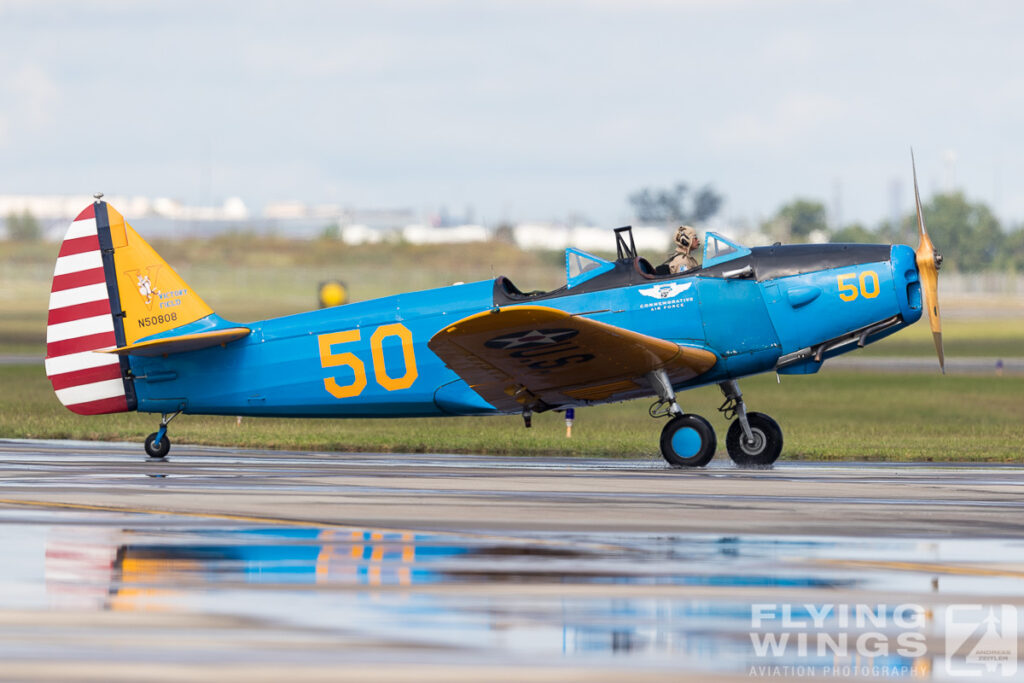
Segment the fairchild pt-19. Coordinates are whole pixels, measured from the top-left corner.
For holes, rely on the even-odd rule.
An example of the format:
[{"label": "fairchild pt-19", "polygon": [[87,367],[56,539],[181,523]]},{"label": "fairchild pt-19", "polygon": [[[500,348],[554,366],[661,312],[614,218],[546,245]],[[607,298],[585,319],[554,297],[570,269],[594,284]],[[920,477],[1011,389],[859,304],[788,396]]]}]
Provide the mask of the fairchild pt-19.
[{"label": "fairchild pt-19", "polygon": [[740,466],[768,466],[781,455],[783,432],[769,415],[748,410],[736,380],[759,373],[812,374],[828,359],[879,340],[917,321],[927,308],[939,358],[943,363],[936,276],[941,260],[927,235],[917,194],[920,247],[848,244],[796,245],[746,248],[714,233],[706,234],[702,266],[675,275],[637,255],[629,228],[615,230],[618,258],[612,262],[573,248],[566,251],[566,285],[548,292],[522,292],[507,277],[392,296],[245,324],[223,320],[108,204],[98,198],[70,225],[57,258],[49,306],[46,371],[62,404],[82,415],[136,411],[162,414],[159,429],[144,441],[149,457],[164,458],[170,447],[168,424],[178,414],[333,418],[522,415],[528,427],[532,413],[654,396],[651,416],[668,418],[659,439],[662,455],[673,466],[704,466],[716,455],[717,437],[708,421],[679,407],[677,391],[717,383],[726,399],[721,409],[732,422],[725,439],[729,456]]}]

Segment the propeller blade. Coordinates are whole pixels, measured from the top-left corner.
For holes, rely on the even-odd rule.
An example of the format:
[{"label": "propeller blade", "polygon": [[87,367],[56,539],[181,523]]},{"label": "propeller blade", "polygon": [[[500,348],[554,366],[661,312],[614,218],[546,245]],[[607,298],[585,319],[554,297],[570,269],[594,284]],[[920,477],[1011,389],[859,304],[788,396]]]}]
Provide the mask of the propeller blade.
[{"label": "propeller blade", "polygon": [[927,307],[930,326],[941,370],[944,375],[944,353],[943,348],[937,286],[938,282],[938,272],[942,262],[942,256],[936,250],[927,232],[924,220],[916,173],[916,165],[912,149],[911,152],[916,208],[919,233],[919,243],[916,253],[916,261],[921,281],[924,298],[924,302]]}]

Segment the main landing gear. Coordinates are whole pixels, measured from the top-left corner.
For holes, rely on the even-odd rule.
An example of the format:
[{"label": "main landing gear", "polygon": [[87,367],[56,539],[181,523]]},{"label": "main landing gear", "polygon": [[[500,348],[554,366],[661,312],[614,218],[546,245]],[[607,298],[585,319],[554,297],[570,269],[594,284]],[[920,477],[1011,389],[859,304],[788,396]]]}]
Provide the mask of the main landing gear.
[{"label": "main landing gear", "polygon": [[720,388],[725,396],[726,400],[719,409],[727,420],[735,418],[727,431],[726,445],[729,456],[740,467],[770,467],[780,455],[783,444],[783,433],[777,422],[767,415],[759,412],[747,412],[738,384],[731,380],[720,384]]},{"label": "main landing gear", "polygon": [[150,435],[145,439],[144,446],[145,450],[151,461],[158,460],[163,460],[166,456],[170,449],[170,440],[167,434],[167,428],[169,423],[183,411],[180,410],[172,414],[164,413],[158,431]]},{"label": "main landing gear", "polygon": [[[662,430],[660,442],[661,451],[666,461],[674,467],[699,467],[707,465],[714,457],[717,447],[717,440],[714,430],[708,421],[699,415],[683,413],[676,402],[670,382],[664,369],[650,373],[647,377],[660,399],[650,409],[651,417],[672,417]],[[783,443],[782,429],[770,416],[756,412],[748,413],[737,383],[731,380],[719,384],[726,399],[719,409],[727,419],[733,420],[726,435],[726,449],[731,459],[738,467],[761,468],[770,467],[780,455]]]}]

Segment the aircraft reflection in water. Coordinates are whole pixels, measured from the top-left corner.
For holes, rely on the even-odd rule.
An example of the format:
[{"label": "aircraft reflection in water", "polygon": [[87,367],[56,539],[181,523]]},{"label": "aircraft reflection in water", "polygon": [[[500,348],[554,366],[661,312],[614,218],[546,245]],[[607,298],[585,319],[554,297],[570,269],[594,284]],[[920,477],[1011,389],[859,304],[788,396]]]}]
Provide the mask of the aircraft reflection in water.
[{"label": "aircraft reflection in water", "polygon": [[[468,553],[468,548],[431,542],[421,534],[339,529],[297,528],[292,529],[192,530],[184,536],[160,534],[158,543],[148,531],[127,529],[90,543],[81,539],[52,543],[47,553],[47,585],[63,593],[74,593],[106,575],[109,589],[102,593],[109,609],[156,608],[178,583],[215,585],[219,583],[302,584],[328,583],[371,586],[407,586],[437,582],[440,577],[427,563]],[[153,605],[133,604],[137,598],[152,599]]]},{"label": "aircraft reflection in water", "polygon": [[[287,529],[97,530],[110,533],[106,538],[51,538],[46,567],[48,592],[56,602],[117,611],[224,611],[282,622],[300,622],[437,645],[567,654],[615,653],[686,661],[697,666],[735,669],[739,662],[833,666],[836,657],[797,656],[796,647],[768,658],[755,656],[749,637],[751,606],[749,599],[672,595],[631,594],[627,586],[695,586],[802,590],[851,588],[860,580],[816,568],[779,570],[780,554],[804,551],[814,554],[823,543],[799,544],[732,538],[644,539],[645,547],[504,538],[337,528],[297,528]],[[875,659],[874,664],[918,676],[929,668],[920,661],[894,655]],[[501,591],[455,593],[433,589],[445,585],[497,584],[516,586],[512,593]],[[555,593],[530,587],[594,585],[595,591],[566,590]],[[797,608],[794,618],[810,616]]]},{"label": "aircraft reflection in water", "polygon": [[[217,541],[226,532],[210,531],[208,543],[177,545],[129,543],[119,547],[114,567],[117,579],[122,585],[117,595],[123,595],[125,587],[135,584],[187,580],[199,578],[208,583],[242,580],[247,583],[288,584],[335,584],[369,586],[406,586],[435,583],[442,579],[437,572],[427,566],[430,562],[465,554],[470,551],[462,546],[430,544],[421,534],[351,530],[303,528],[284,530],[254,530],[227,532],[224,544]],[[239,536],[248,542],[238,543]]]},{"label": "aircraft reflection in water", "polygon": [[[239,582],[265,584],[333,584],[375,587],[411,586],[449,582],[500,582],[533,583],[543,582],[669,585],[810,587],[833,588],[838,582],[820,578],[741,574],[715,575],[678,573],[683,567],[676,562],[673,574],[637,569],[635,574],[607,573],[584,566],[576,560],[592,561],[602,553],[552,545],[502,544],[493,540],[453,537],[460,542],[449,544],[447,535],[339,529],[299,528],[292,529],[198,530],[188,532],[189,542],[148,542],[148,531],[121,530],[118,544],[110,559],[112,595],[124,595],[127,588],[200,580],[208,583]],[[88,555],[68,548],[48,553],[48,569],[63,578],[71,567],[62,564]],[[722,539],[715,554],[738,557],[735,539]],[[536,559],[558,561],[558,568],[536,563]],[[55,571],[60,564],[65,571]]]}]

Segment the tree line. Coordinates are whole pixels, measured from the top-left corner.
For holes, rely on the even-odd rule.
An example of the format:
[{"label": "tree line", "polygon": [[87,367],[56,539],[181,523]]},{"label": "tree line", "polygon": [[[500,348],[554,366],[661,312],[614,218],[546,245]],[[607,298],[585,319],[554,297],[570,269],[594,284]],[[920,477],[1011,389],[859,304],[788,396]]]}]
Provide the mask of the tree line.
[{"label": "tree line", "polygon": [[[1024,227],[1006,231],[986,203],[968,200],[962,192],[935,194],[923,207],[925,221],[933,241],[944,257],[946,266],[959,271],[1008,270],[1024,273]],[[897,222],[883,221],[871,228],[856,222],[837,229],[829,228],[825,204],[814,199],[797,198],[781,206],[772,218],[761,223],[760,230],[771,238],[784,242],[803,242],[822,239],[834,242],[917,244],[917,212],[910,212]],[[700,225],[718,214],[724,198],[709,185],[693,189],[689,184],[680,182],[666,188],[643,188],[627,197],[637,220],[648,223]],[[42,226],[30,212],[10,213],[6,218],[7,238],[14,241],[36,241],[42,237]]]},{"label": "tree line", "polygon": [[[960,191],[937,194],[922,204],[922,212],[931,239],[944,257],[944,267],[966,272],[993,270],[1024,271],[1024,229],[1005,230],[988,205],[979,201],[971,201]],[[767,234],[774,236],[780,231],[788,234],[792,241],[805,241],[815,232],[826,235],[830,242],[883,243],[918,245],[918,228],[916,210],[906,214],[897,222],[883,221],[872,227],[855,222],[833,230],[827,225],[826,210],[821,202],[808,199],[796,199],[782,206],[773,218],[762,227]]]},{"label": "tree line", "polygon": [[36,241],[42,238],[42,229],[38,220],[27,209],[21,213],[10,213],[6,218],[6,224],[8,239],[14,241],[25,242]]},{"label": "tree line", "polygon": [[[983,202],[970,201],[961,191],[935,195],[922,206],[925,222],[933,242],[944,257],[945,267],[966,272],[1001,270],[1024,271],[1024,225],[1011,230],[1004,229],[990,208]],[[784,242],[828,241],[832,242],[881,243],[918,245],[916,211],[909,212],[896,223],[884,220],[871,228],[856,222],[834,229],[829,226],[826,205],[814,199],[796,198],[780,207],[772,217],[759,225],[760,231],[770,238]],[[678,183],[666,189],[644,188],[627,197],[636,218],[643,222],[700,224],[715,216],[721,207],[723,199],[709,184],[693,192],[686,183]]]}]

